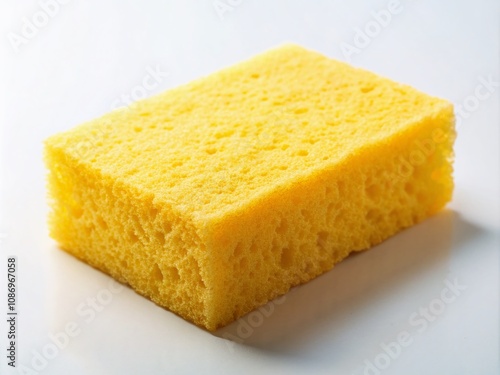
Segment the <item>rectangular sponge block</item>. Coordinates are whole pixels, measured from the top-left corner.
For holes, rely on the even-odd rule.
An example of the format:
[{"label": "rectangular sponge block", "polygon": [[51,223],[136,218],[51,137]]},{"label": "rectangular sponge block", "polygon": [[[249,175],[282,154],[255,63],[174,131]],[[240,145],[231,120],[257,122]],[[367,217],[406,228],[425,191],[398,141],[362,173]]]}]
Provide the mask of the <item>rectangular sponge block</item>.
[{"label": "rectangular sponge block", "polygon": [[453,188],[452,172],[453,144],[455,138],[453,106],[445,100],[432,97],[406,86],[294,45],[285,45],[203,78],[139,102],[47,139],[44,159],[49,170],[48,185],[51,209],[49,220],[50,234],[64,250],[124,283],[156,303],[209,330],[216,330],[290,289],[325,272],[354,251],[366,249],[435,213],[450,200]]}]

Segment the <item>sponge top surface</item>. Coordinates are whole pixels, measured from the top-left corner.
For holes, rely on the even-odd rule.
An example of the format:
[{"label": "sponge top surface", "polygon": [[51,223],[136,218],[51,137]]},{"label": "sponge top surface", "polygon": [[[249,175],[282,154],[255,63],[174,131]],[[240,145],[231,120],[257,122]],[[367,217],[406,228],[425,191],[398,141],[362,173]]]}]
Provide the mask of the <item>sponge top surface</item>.
[{"label": "sponge top surface", "polygon": [[71,158],[113,179],[153,196],[155,201],[165,203],[193,219],[204,220],[244,206],[248,202],[314,172],[334,167],[367,145],[394,135],[448,104],[443,100],[431,97],[409,87],[294,45],[285,45],[188,84],[138,102],[125,109],[115,111],[66,132],[50,137],[48,147],[60,148]]}]

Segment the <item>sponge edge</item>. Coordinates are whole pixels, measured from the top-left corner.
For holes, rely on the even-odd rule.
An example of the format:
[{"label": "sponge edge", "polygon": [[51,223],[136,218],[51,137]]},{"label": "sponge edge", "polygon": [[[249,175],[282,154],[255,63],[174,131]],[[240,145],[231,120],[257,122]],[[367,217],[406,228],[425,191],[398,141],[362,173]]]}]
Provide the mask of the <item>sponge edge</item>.
[{"label": "sponge edge", "polygon": [[125,111],[114,112],[62,134],[55,135],[46,141],[45,160],[49,169],[48,186],[52,209],[49,219],[50,232],[62,248],[187,319],[210,330],[223,326],[290,289],[327,271],[353,251],[364,250],[435,213],[451,199],[453,144],[455,137],[452,104],[290,44],[194,82],[140,102]]}]

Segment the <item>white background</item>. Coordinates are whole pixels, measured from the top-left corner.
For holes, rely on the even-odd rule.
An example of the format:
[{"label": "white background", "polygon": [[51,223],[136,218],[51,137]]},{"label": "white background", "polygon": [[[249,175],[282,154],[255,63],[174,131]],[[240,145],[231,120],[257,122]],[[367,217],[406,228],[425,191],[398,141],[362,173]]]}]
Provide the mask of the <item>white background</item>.
[{"label": "white background", "polygon": [[[499,106],[499,1],[463,1],[401,0],[401,11],[377,32],[372,12],[387,9],[389,1],[220,1],[232,8],[219,16],[212,1],[68,1],[16,50],[13,33],[22,37],[24,23],[38,16],[38,24],[44,23],[40,2],[3,0],[0,10],[0,30],[2,198],[0,232],[4,235],[0,263],[0,373],[17,374],[6,366],[6,266],[8,254],[18,257],[18,363],[26,368],[19,373],[64,374],[261,374],[363,374],[368,363],[379,363],[383,374],[499,374]],[[456,148],[456,189],[452,203],[442,213],[368,251],[347,259],[332,271],[289,293],[283,303],[268,305],[268,318],[260,313],[249,316],[211,335],[123,287],[105,306],[88,307],[89,299],[110,296],[108,277],[59,250],[47,234],[42,139],[106,113],[123,94],[139,93],[142,80],[155,68],[168,73],[148,95],[182,84],[289,40],[343,61],[342,42],[354,45],[355,30],[373,27],[370,44],[349,57],[352,63],[467,107],[462,116]],[[419,308],[439,307],[446,280],[466,286],[440,313],[422,321]],[[72,321],[78,332],[55,354],[48,334],[58,334]],[[409,333],[411,344],[396,352],[395,358],[384,357],[383,343],[391,345],[404,330]],[[482,99],[473,98],[482,79],[497,82],[497,86],[478,90]],[[32,361],[45,351],[52,358],[33,367]],[[220,338],[224,335],[238,338],[239,344]],[[408,319],[418,317],[420,324]],[[371,368],[366,374],[379,373]]]}]

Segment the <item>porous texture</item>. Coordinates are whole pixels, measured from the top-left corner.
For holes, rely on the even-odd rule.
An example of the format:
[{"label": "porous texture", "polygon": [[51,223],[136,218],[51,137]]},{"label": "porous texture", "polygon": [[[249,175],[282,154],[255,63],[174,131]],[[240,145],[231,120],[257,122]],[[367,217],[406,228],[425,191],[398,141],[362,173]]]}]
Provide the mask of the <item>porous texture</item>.
[{"label": "porous texture", "polygon": [[119,110],[46,140],[45,159],[50,172],[48,186],[52,209],[49,221],[51,234],[65,250],[192,322],[213,331],[295,286],[326,272],[351,252],[366,249],[435,213],[450,200],[452,192],[452,146],[455,139],[453,109],[449,102],[420,93],[414,89],[290,44],[270,51],[248,61]]}]

